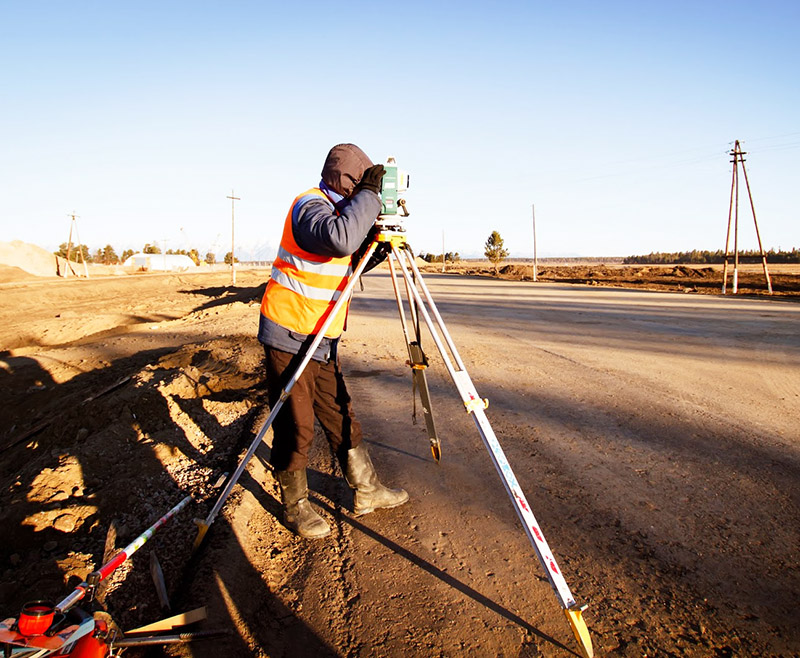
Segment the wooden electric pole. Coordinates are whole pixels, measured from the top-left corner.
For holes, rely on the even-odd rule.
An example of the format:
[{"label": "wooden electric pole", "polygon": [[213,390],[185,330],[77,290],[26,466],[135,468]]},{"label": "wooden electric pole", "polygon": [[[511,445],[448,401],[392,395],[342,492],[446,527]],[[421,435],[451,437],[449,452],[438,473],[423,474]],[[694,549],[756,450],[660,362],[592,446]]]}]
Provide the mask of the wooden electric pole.
[{"label": "wooden electric pole", "polygon": [[240,197],[235,197],[233,189],[231,195],[226,197],[227,198],[231,199],[231,286],[236,286],[235,261],[234,234],[234,205],[236,200],[240,200]]},{"label": "wooden electric pole", "polygon": [[77,276],[77,275],[72,267],[70,259],[72,244],[72,234],[74,229],[77,242],[77,248],[79,252],[80,259],[84,267],[84,273],[87,279],[89,278],[88,269],[79,236],[77,224],[77,216],[74,212],[68,215],[71,219],[69,237],[67,247],[67,255],[66,257],[68,269],[64,271],[67,276],[69,271],[72,271],[73,275]]},{"label": "wooden electric pole", "polygon": [[532,204],[533,237],[533,282],[537,282],[537,247],[536,232],[535,209],[535,204]]},{"label": "wooden electric pole", "polygon": [[738,236],[739,200],[739,177],[738,172],[740,163],[744,177],[754,223],[764,273],[769,294],[772,294],[772,287],[767,265],[766,254],[763,248],[758,227],[753,201],[743,157],[746,153],[741,150],[740,142],[736,139],[734,147],[729,153],[733,157],[732,182],[731,189],[723,271],[722,294],[726,294],[727,276],[730,254],[729,248],[732,222],[734,227],[734,264],[732,284],[732,291],[735,295],[738,290],[738,269],[739,259]]}]

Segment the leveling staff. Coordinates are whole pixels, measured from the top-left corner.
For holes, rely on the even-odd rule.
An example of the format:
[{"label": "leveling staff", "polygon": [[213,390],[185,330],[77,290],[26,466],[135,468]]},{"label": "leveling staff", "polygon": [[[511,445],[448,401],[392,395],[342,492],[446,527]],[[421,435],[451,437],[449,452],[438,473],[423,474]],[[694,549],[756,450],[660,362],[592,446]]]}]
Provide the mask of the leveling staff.
[{"label": "leveling staff", "polygon": [[[294,200],[286,217],[282,239],[262,303],[258,338],[264,344],[269,402],[271,406],[277,402],[283,388],[295,373],[305,350],[324,322],[327,311],[332,308],[354,269],[354,256],[365,241],[381,209],[379,190],[384,171],[383,165],[374,165],[362,150],[353,144],[340,144],[331,149],[325,162],[319,187],[308,190]],[[361,427],[354,415],[338,360],[337,349],[350,302],[344,304],[272,424],[274,435],[270,461],[276,472],[281,492],[285,523],[304,538],[319,538],[330,533],[329,525],[309,504],[306,472],[309,450],[313,441],[315,417],[319,420],[332,450],[339,460],[348,483],[354,490],[354,513],[358,515],[403,504],[408,500],[408,493],[401,489],[389,489],[379,482],[362,437]]]}]

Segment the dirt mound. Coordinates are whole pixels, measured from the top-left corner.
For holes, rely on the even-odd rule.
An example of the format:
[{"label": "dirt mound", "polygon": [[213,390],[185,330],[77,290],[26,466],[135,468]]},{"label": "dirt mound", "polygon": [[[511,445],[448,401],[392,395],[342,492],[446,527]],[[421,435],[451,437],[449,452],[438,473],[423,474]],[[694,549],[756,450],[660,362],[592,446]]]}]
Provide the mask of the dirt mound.
[{"label": "dirt mound", "polygon": [[[38,246],[17,240],[10,242],[0,242],[0,264],[14,268],[18,268],[30,274],[37,276],[57,276],[59,272],[58,258],[53,254]],[[1,281],[18,280],[14,278],[6,278],[7,273],[4,267],[0,272]]]},{"label": "dirt mound", "polygon": [[517,279],[527,276],[532,276],[532,268],[528,266],[510,264],[502,267],[499,270],[502,275],[510,278]]},{"label": "dirt mound", "polygon": [[33,275],[18,267],[0,264],[0,282],[10,282],[21,281],[33,278]]}]

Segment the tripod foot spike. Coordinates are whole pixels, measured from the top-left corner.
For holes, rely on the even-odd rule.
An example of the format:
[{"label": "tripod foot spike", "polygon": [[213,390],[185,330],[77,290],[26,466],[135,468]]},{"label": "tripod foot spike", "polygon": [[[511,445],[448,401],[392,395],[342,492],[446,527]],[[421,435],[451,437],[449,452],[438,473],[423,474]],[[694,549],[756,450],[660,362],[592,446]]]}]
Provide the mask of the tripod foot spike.
[{"label": "tripod foot spike", "polygon": [[581,654],[584,658],[593,658],[594,654],[591,640],[588,629],[585,622],[582,617],[582,612],[586,609],[587,605],[581,605],[570,608],[564,610],[565,614],[580,648]]},{"label": "tripod foot spike", "polygon": [[209,529],[210,525],[205,522],[205,520],[195,518],[194,522],[198,527],[198,533],[195,539],[192,549],[193,552],[199,548],[203,541]]},{"label": "tripod foot spike", "polygon": [[441,448],[439,443],[437,439],[437,441],[431,441],[431,449],[432,455],[437,464],[440,463],[441,457]]}]

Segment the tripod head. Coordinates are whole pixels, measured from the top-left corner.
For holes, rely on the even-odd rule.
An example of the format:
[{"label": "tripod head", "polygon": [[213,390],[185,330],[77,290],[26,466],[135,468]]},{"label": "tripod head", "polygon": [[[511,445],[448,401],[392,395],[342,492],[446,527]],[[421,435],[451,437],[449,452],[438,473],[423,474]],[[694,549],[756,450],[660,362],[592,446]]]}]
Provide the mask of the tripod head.
[{"label": "tripod head", "polygon": [[400,199],[397,204],[403,209],[404,213],[403,215],[379,215],[375,223],[380,232],[399,232],[404,233],[406,230],[404,220],[409,214],[406,208],[404,200]]}]

